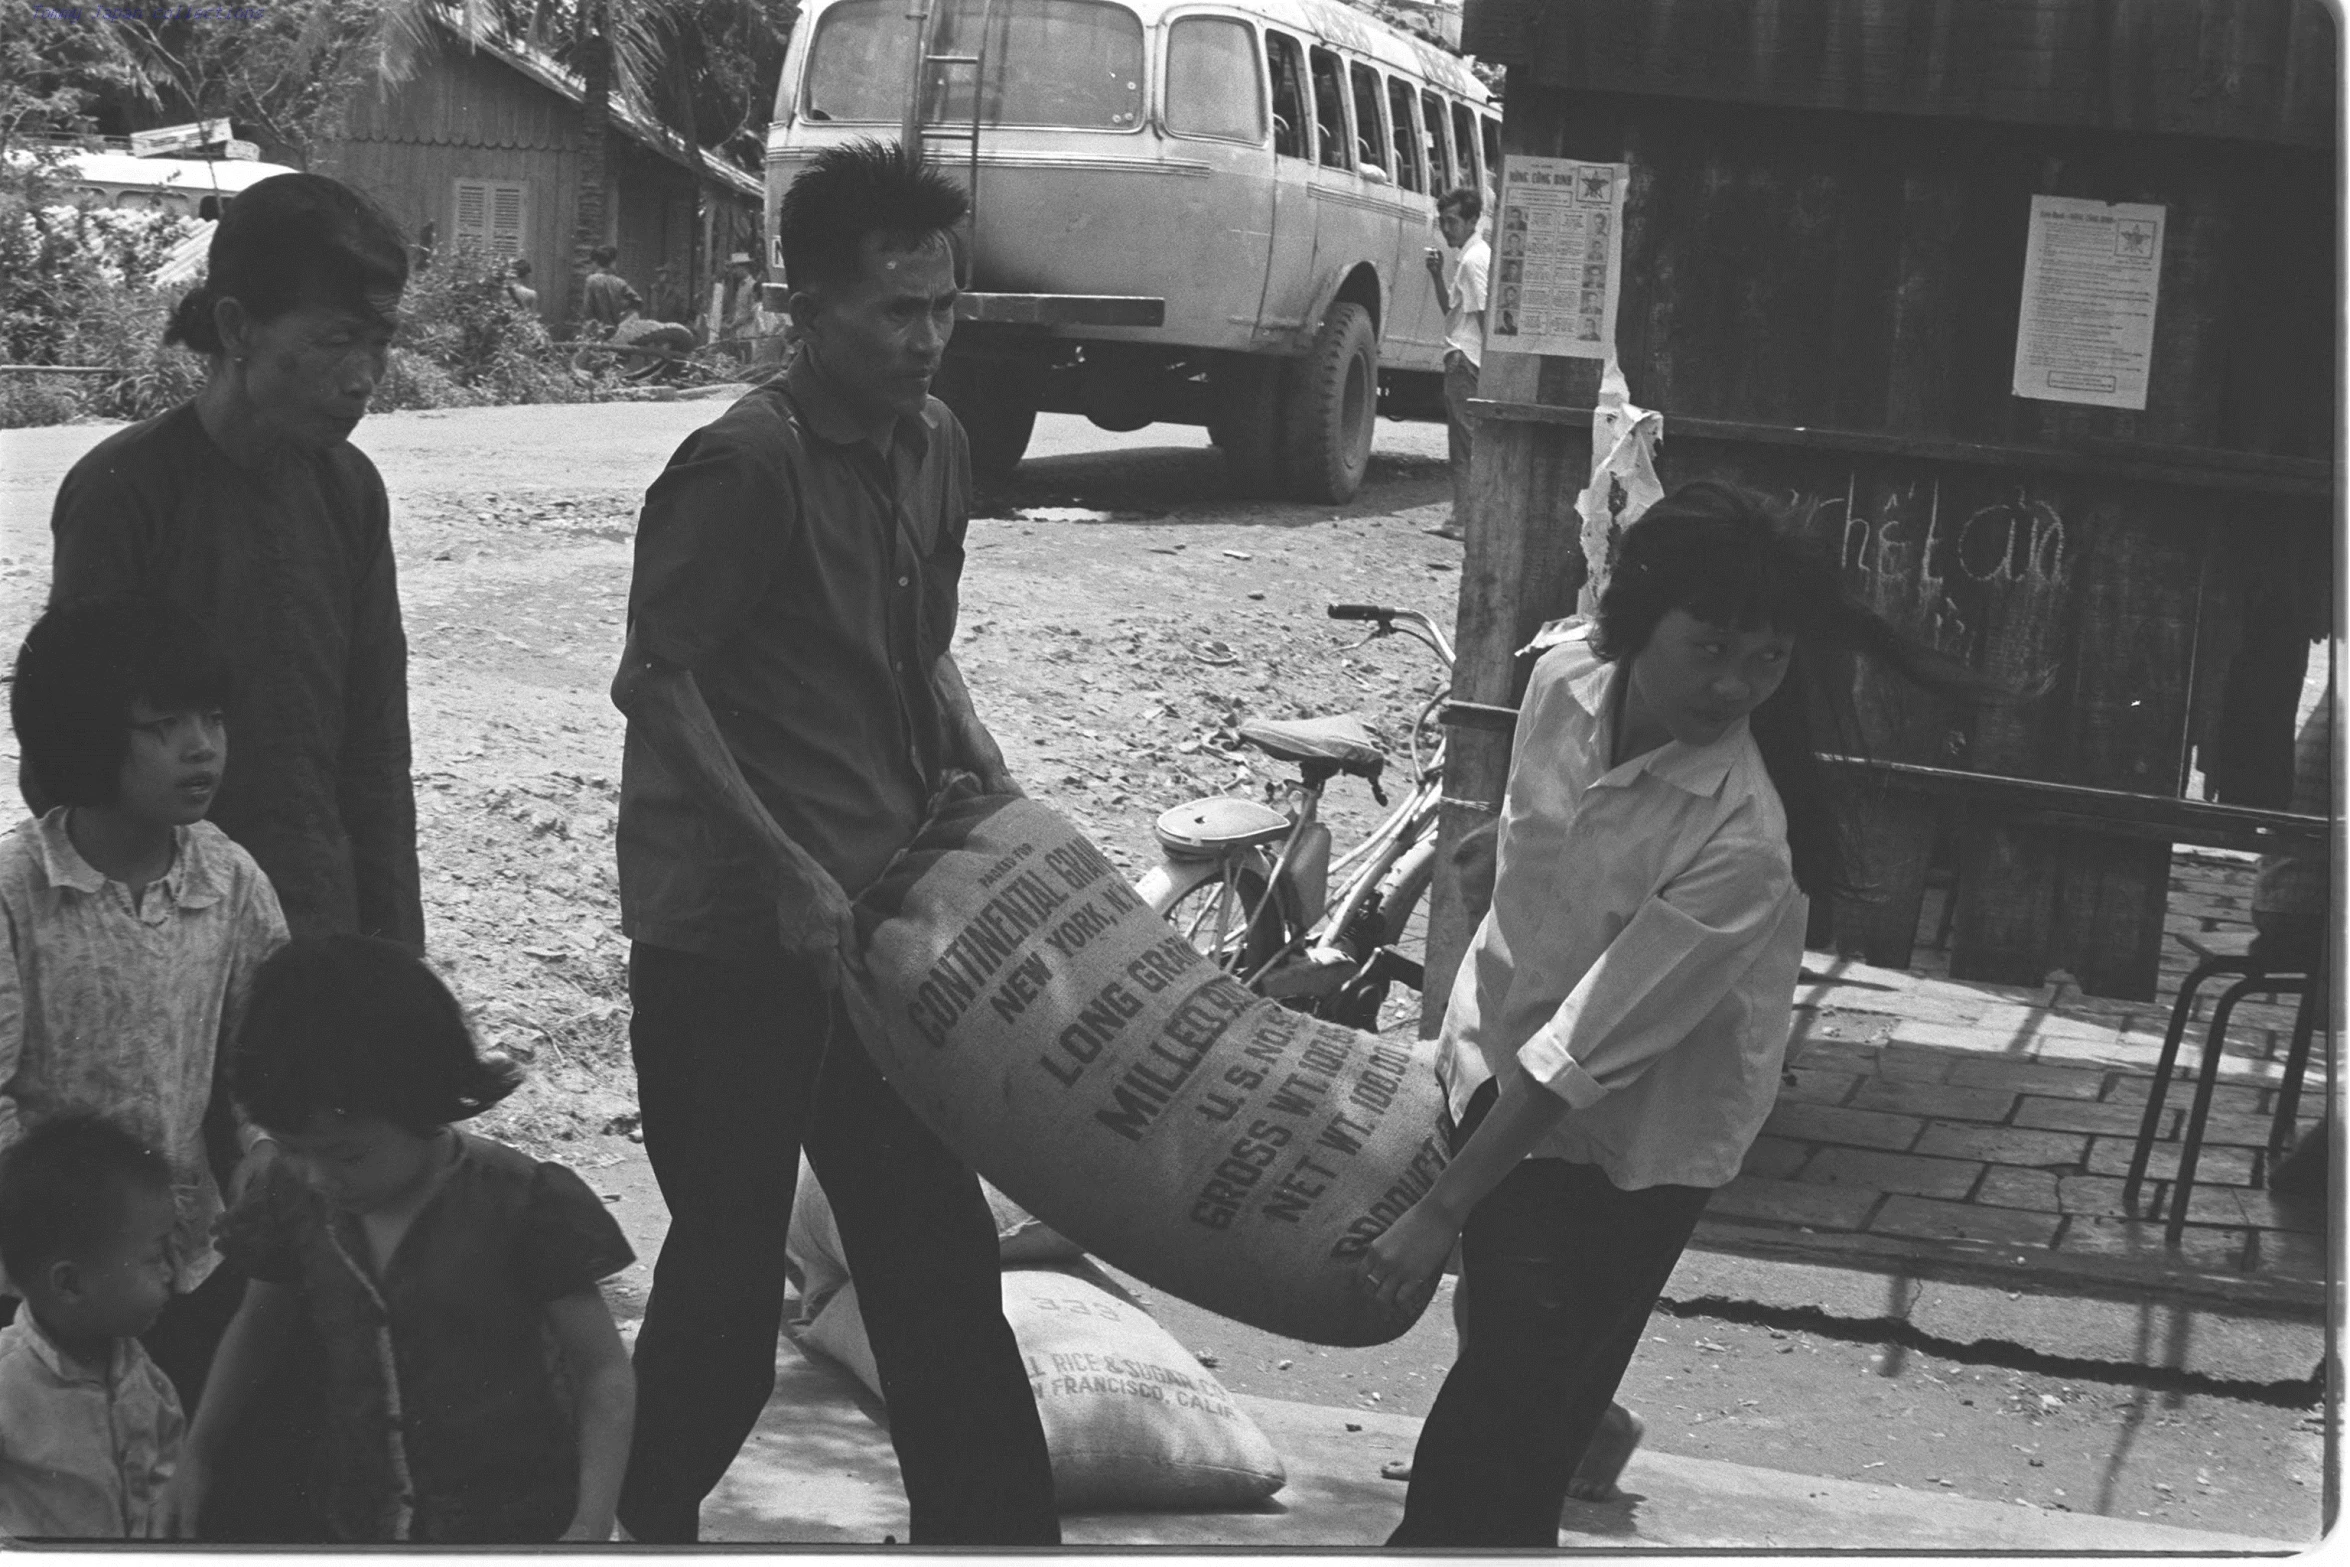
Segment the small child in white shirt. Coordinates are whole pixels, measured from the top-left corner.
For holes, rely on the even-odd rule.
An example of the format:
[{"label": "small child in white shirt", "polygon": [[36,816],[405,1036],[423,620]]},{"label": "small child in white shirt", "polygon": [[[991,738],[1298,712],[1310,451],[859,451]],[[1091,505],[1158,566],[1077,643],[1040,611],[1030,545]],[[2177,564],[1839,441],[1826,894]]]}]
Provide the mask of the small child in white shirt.
[{"label": "small child in white shirt", "polygon": [[174,1210],[170,1164],[143,1139],[101,1115],[72,1113],[45,1120],[0,1153],[0,1256],[24,1298],[13,1322],[0,1330],[0,1534],[15,1539],[142,1539],[153,1534],[164,1518],[163,1499],[181,1449],[186,1425],[173,1386],[138,1343],[170,1298]]}]

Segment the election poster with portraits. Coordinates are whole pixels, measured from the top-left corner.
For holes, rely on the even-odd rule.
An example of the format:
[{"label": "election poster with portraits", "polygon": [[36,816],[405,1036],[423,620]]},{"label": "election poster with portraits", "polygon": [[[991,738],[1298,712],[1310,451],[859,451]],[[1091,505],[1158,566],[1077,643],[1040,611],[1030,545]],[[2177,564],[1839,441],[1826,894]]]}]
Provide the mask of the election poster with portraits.
[{"label": "election poster with portraits", "polygon": [[1486,343],[1490,350],[1608,360],[1614,357],[1628,165],[1511,154],[1504,161],[1488,297]]}]

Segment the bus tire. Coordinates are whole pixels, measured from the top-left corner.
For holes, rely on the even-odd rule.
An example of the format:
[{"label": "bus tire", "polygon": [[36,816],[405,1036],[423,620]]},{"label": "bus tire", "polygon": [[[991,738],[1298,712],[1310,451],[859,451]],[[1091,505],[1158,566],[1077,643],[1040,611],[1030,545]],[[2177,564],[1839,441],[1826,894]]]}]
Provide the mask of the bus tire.
[{"label": "bus tire", "polygon": [[1247,497],[1268,497],[1280,494],[1283,486],[1282,420],[1287,361],[1269,356],[1234,355],[1218,362],[1211,374],[1212,413],[1208,428],[1211,441],[1223,452],[1227,476],[1234,494]]},{"label": "bus tire", "polygon": [[955,414],[966,434],[974,477],[984,480],[1003,480],[1016,470],[1031,439],[1037,411],[1035,391],[1027,376],[989,362],[949,359],[942,364],[931,389]]},{"label": "bus tire", "polygon": [[1291,368],[1286,411],[1285,465],[1292,493],[1299,499],[1324,503],[1346,502],[1357,493],[1367,468],[1377,407],[1377,346],[1369,312],[1359,304],[1339,301],[1327,311],[1309,353]]}]

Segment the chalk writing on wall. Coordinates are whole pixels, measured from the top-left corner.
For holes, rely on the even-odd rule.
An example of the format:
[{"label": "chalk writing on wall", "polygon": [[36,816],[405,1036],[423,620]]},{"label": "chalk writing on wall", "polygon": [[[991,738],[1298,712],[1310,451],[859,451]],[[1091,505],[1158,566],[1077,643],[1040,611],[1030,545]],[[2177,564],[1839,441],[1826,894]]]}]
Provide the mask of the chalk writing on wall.
[{"label": "chalk writing on wall", "polygon": [[2009,495],[1961,514],[1946,505],[1939,476],[1863,487],[1858,471],[1851,471],[1842,494],[1793,492],[1788,496],[1798,514],[1811,517],[1814,537],[1835,531],[1840,565],[1857,577],[1860,594],[1872,609],[1924,636],[1946,651],[1965,656],[1972,631],[1966,613],[1950,590],[1952,575],[1975,584],[2009,584],[2040,593],[2063,587],[2069,579],[2071,560],[2064,520],[2057,506],[2018,487]]}]

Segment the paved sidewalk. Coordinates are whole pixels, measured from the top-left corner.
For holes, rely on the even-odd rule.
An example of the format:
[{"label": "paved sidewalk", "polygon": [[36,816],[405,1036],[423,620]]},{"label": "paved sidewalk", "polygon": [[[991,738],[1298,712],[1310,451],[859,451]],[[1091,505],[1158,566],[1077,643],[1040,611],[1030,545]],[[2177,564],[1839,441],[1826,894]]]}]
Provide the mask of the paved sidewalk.
[{"label": "paved sidewalk", "polygon": [[[2103,1552],[2205,1556],[2298,1550],[2297,1544],[1809,1476],[1641,1450],[1624,1472],[1625,1499],[1609,1504],[1570,1504],[1562,1520],[1560,1544],[1598,1550],[1707,1550],[2005,1552],[2045,1555]],[[703,1540],[713,1544],[871,1545],[906,1538],[907,1516],[897,1468],[877,1406],[845,1372],[786,1343],[779,1352],[777,1391],[755,1433],[703,1510]],[[1403,1416],[1238,1396],[1285,1464],[1288,1483],[1267,1504],[1249,1511],[1097,1513],[1064,1518],[1064,1541],[1080,1548],[1368,1549],[1379,1545],[1400,1519],[1405,1487],[1379,1477],[1382,1463],[1411,1454],[1420,1422]]]},{"label": "paved sidewalk", "polygon": [[[2291,1004],[2245,1003],[2234,1013],[2180,1248],[2167,1248],[2163,1233],[2210,1002],[2201,998],[2166,1103],[2161,1135],[2135,1206],[2123,1186],[2179,978],[2197,959],[2174,938],[2183,931],[2221,941],[2249,939],[2250,857],[2197,853],[2175,859],[2163,990],[2152,1003],[2086,998],[2063,979],[2042,991],[1952,981],[1931,972],[1932,951],[1913,973],[1809,954],[1797,1001],[1799,1054],[1779,1103],[1738,1178],[1714,1197],[1699,1243],[1719,1250],[1870,1266],[2117,1296],[2146,1291],[2306,1320],[2320,1313],[2327,1255],[2322,1216],[2278,1202],[2265,1190],[2268,1134],[2292,1019]],[[2313,1123],[2326,1101],[2322,1030],[2300,1102],[2301,1125]]]}]

